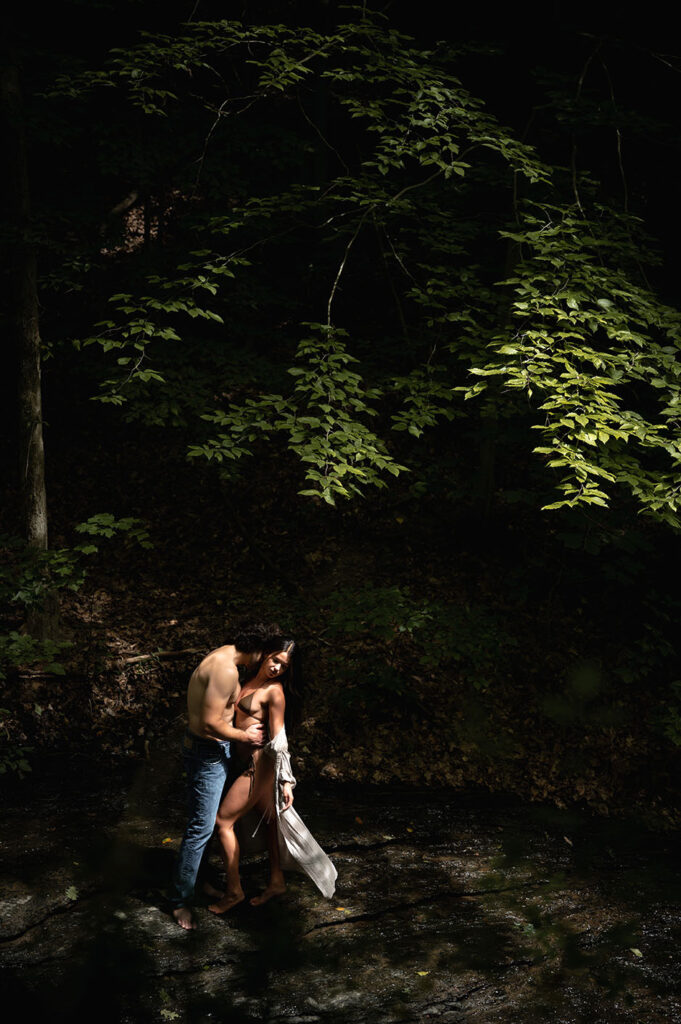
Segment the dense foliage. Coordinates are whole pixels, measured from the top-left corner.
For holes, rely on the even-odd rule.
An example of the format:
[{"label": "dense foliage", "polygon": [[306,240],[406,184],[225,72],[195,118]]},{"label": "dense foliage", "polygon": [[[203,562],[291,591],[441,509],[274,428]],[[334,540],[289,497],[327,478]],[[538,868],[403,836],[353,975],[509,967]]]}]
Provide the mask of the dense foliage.
[{"label": "dense foliage", "polygon": [[[94,18],[100,43],[85,53],[70,39],[44,59],[22,36],[49,414],[55,425],[53,487],[60,495],[77,461],[90,468],[71,511],[55,502],[63,547],[36,556],[7,541],[5,633],[0,653],[9,672],[79,670],[77,647],[58,657],[64,637],[37,641],[20,633],[21,611],[59,588],[77,595],[61,602],[67,620],[84,596],[126,584],[92,545],[66,542],[75,530],[154,543],[154,558],[134,548],[121,560],[157,594],[170,549],[178,566],[204,565],[200,599],[190,587],[183,599],[206,615],[239,580],[209,567],[224,558],[250,582],[246,602],[231,589],[222,615],[280,606],[303,628],[327,680],[321,736],[368,726],[363,776],[391,777],[375,728],[413,737],[412,710],[434,711],[441,763],[427,779],[521,786],[517,767],[530,759],[531,792],[584,796],[607,807],[635,757],[661,741],[670,758],[681,733],[672,627],[677,601],[664,573],[679,529],[679,314],[667,300],[656,222],[646,224],[640,156],[624,165],[623,131],[635,154],[668,144],[642,93],[620,107],[606,60],[618,67],[624,43],[601,40],[597,52],[607,75],[599,84],[583,40],[566,34],[556,52],[557,74],[537,76],[510,116],[501,73],[483,74],[503,57],[472,37],[443,43],[361,6],[308,12],[293,3],[280,24],[264,10],[239,20],[157,16],[143,4],[112,47],[106,7]],[[162,466],[176,481],[190,473],[173,534],[164,529]],[[577,786],[554,781],[570,775],[574,748],[594,736],[592,767]],[[131,630],[156,649],[141,603],[131,598]],[[606,786],[602,744],[621,766]],[[201,629],[183,633],[189,647],[212,642]],[[199,557],[186,531],[198,531],[210,549]],[[268,584],[253,582],[249,559],[254,557]],[[465,82],[487,81],[485,102]],[[163,713],[140,697],[139,715]],[[94,569],[86,582],[82,565],[92,555]],[[230,531],[212,531],[217,516]]]}]

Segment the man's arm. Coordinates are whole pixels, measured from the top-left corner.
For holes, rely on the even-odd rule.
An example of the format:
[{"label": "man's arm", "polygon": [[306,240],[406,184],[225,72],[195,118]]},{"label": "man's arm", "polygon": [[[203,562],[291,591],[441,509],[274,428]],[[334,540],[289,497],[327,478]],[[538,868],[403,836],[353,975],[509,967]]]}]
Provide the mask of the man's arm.
[{"label": "man's arm", "polygon": [[238,674],[234,665],[219,659],[211,668],[201,708],[201,720],[204,734],[216,740],[238,741],[256,746],[262,745],[264,738],[264,730],[261,724],[254,724],[246,730],[235,728],[231,722],[225,721],[224,714],[226,708],[235,699],[238,689]]}]

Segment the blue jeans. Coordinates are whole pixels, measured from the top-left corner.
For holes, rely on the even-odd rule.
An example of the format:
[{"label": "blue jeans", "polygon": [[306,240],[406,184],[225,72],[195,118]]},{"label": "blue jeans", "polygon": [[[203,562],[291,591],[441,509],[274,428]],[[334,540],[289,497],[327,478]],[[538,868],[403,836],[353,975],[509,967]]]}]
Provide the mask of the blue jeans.
[{"label": "blue jeans", "polygon": [[175,866],[170,901],[173,908],[192,905],[197,877],[202,860],[214,830],[216,816],[227,781],[230,761],[230,741],[217,741],[200,738],[187,730],[183,742],[183,758],[187,778],[188,820],[178,857]]}]

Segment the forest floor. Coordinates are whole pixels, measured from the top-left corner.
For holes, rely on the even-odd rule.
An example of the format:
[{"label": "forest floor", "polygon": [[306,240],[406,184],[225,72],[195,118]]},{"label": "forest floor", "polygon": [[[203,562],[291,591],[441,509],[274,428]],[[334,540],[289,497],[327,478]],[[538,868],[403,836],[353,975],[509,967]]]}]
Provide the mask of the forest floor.
[{"label": "forest floor", "polygon": [[[336,895],[325,901],[305,877],[289,875],[286,896],[257,910],[246,905],[219,919],[200,906],[196,932],[182,932],[169,916],[164,894],[183,828],[178,730],[148,760],[114,771],[86,758],[41,760],[32,778],[16,783],[7,796],[2,841],[0,917],[0,978],[6,998],[22,1007],[22,1019],[62,1021],[94,1017],[107,1024],[226,1021],[232,1024],[362,1024],[366,1021],[489,1024],[582,1024],[667,1024],[681,1019],[681,931],[678,835],[663,838],[591,815],[478,794],[419,788],[302,782],[296,791],[297,809],[339,869]],[[263,886],[266,866],[258,856],[242,866],[248,895]]]}]

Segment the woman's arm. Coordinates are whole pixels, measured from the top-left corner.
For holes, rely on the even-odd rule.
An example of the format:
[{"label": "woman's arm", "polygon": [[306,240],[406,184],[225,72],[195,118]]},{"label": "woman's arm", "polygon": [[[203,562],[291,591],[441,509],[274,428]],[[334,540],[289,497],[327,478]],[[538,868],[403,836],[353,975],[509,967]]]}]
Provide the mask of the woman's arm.
[{"label": "woman's arm", "polygon": [[269,737],[271,741],[284,727],[285,697],[283,689],[280,684],[274,684],[268,688],[266,699],[268,710],[268,721]]},{"label": "woman's arm", "polygon": [[[268,720],[270,740],[278,734],[284,727],[285,699],[284,691],[280,684],[274,684],[268,695]],[[282,811],[287,809],[293,804],[293,790],[290,782],[281,782],[283,799]]]}]

